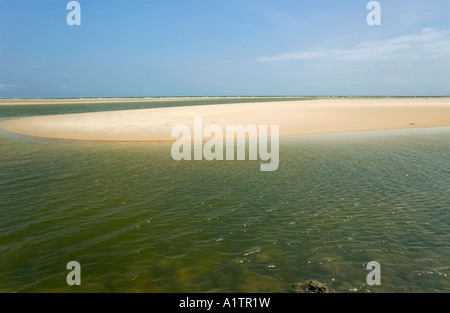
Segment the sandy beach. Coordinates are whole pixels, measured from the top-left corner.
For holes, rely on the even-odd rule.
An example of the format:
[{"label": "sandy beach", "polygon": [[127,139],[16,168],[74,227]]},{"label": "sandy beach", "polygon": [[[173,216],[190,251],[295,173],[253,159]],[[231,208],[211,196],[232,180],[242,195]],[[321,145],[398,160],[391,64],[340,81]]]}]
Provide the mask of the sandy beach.
[{"label": "sandy beach", "polygon": [[419,128],[450,126],[450,98],[332,98],[297,101],[253,103],[241,103],[130,110],[29,117],[5,121],[0,126],[4,130],[25,135],[43,138],[69,140],[104,141],[172,141],[178,138],[171,138],[171,130],[176,125],[183,124],[193,128],[194,117],[202,117],[204,127],[210,124],[215,124],[225,129],[225,125],[279,125],[281,136],[376,130]]}]

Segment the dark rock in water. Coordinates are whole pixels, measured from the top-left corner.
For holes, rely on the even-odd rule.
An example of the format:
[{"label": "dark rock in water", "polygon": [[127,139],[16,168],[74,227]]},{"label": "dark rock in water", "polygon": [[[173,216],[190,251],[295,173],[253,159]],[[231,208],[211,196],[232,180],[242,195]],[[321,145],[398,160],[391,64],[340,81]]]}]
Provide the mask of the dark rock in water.
[{"label": "dark rock in water", "polygon": [[323,283],[316,281],[307,281],[303,282],[299,282],[292,285],[292,288],[298,293],[333,293],[333,292],[328,286]]}]

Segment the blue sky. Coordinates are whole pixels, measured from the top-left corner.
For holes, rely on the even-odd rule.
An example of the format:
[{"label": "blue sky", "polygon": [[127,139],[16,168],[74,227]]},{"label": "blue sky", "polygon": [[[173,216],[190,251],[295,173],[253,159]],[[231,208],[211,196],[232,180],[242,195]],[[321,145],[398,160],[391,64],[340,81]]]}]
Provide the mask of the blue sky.
[{"label": "blue sky", "polygon": [[381,0],[381,26],[369,26],[366,21],[368,0],[270,0],[79,0],[81,7],[81,26],[69,26],[66,22],[68,0],[0,0],[0,97],[102,97],[163,96],[303,95],[330,96],[387,96],[450,95],[450,0]]}]

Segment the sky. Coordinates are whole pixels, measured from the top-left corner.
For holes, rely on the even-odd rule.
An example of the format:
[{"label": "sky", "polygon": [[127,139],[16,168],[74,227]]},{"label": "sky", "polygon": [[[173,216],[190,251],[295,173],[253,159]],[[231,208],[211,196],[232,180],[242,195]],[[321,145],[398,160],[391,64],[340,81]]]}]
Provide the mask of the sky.
[{"label": "sky", "polygon": [[0,98],[132,97],[189,96],[450,96],[450,0],[379,0],[381,25],[368,25],[367,16],[373,11],[366,8],[369,0],[134,0],[79,0],[81,25],[68,25],[67,16],[72,10],[67,9],[68,0],[0,0]]}]

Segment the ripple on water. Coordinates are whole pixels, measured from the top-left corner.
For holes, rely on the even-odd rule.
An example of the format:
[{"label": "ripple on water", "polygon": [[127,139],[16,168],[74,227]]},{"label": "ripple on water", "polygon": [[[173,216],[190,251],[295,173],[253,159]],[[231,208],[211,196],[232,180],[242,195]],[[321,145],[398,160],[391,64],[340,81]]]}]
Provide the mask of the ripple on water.
[{"label": "ripple on water", "polygon": [[[0,291],[70,291],[65,284],[65,264],[72,260],[80,261],[83,269],[83,284],[79,291],[114,292],[129,291],[168,292],[284,292],[293,282],[312,279],[323,281],[339,292],[357,291],[442,292],[450,290],[449,269],[449,196],[450,177],[447,167],[450,143],[447,129],[431,132],[383,132],[300,137],[282,141],[280,169],[272,173],[261,173],[253,162],[176,162],[170,159],[170,145],[79,143],[38,140],[1,134],[0,151],[2,201],[0,208]],[[366,263],[373,260],[379,261],[382,267],[382,286],[365,286]]]}]

